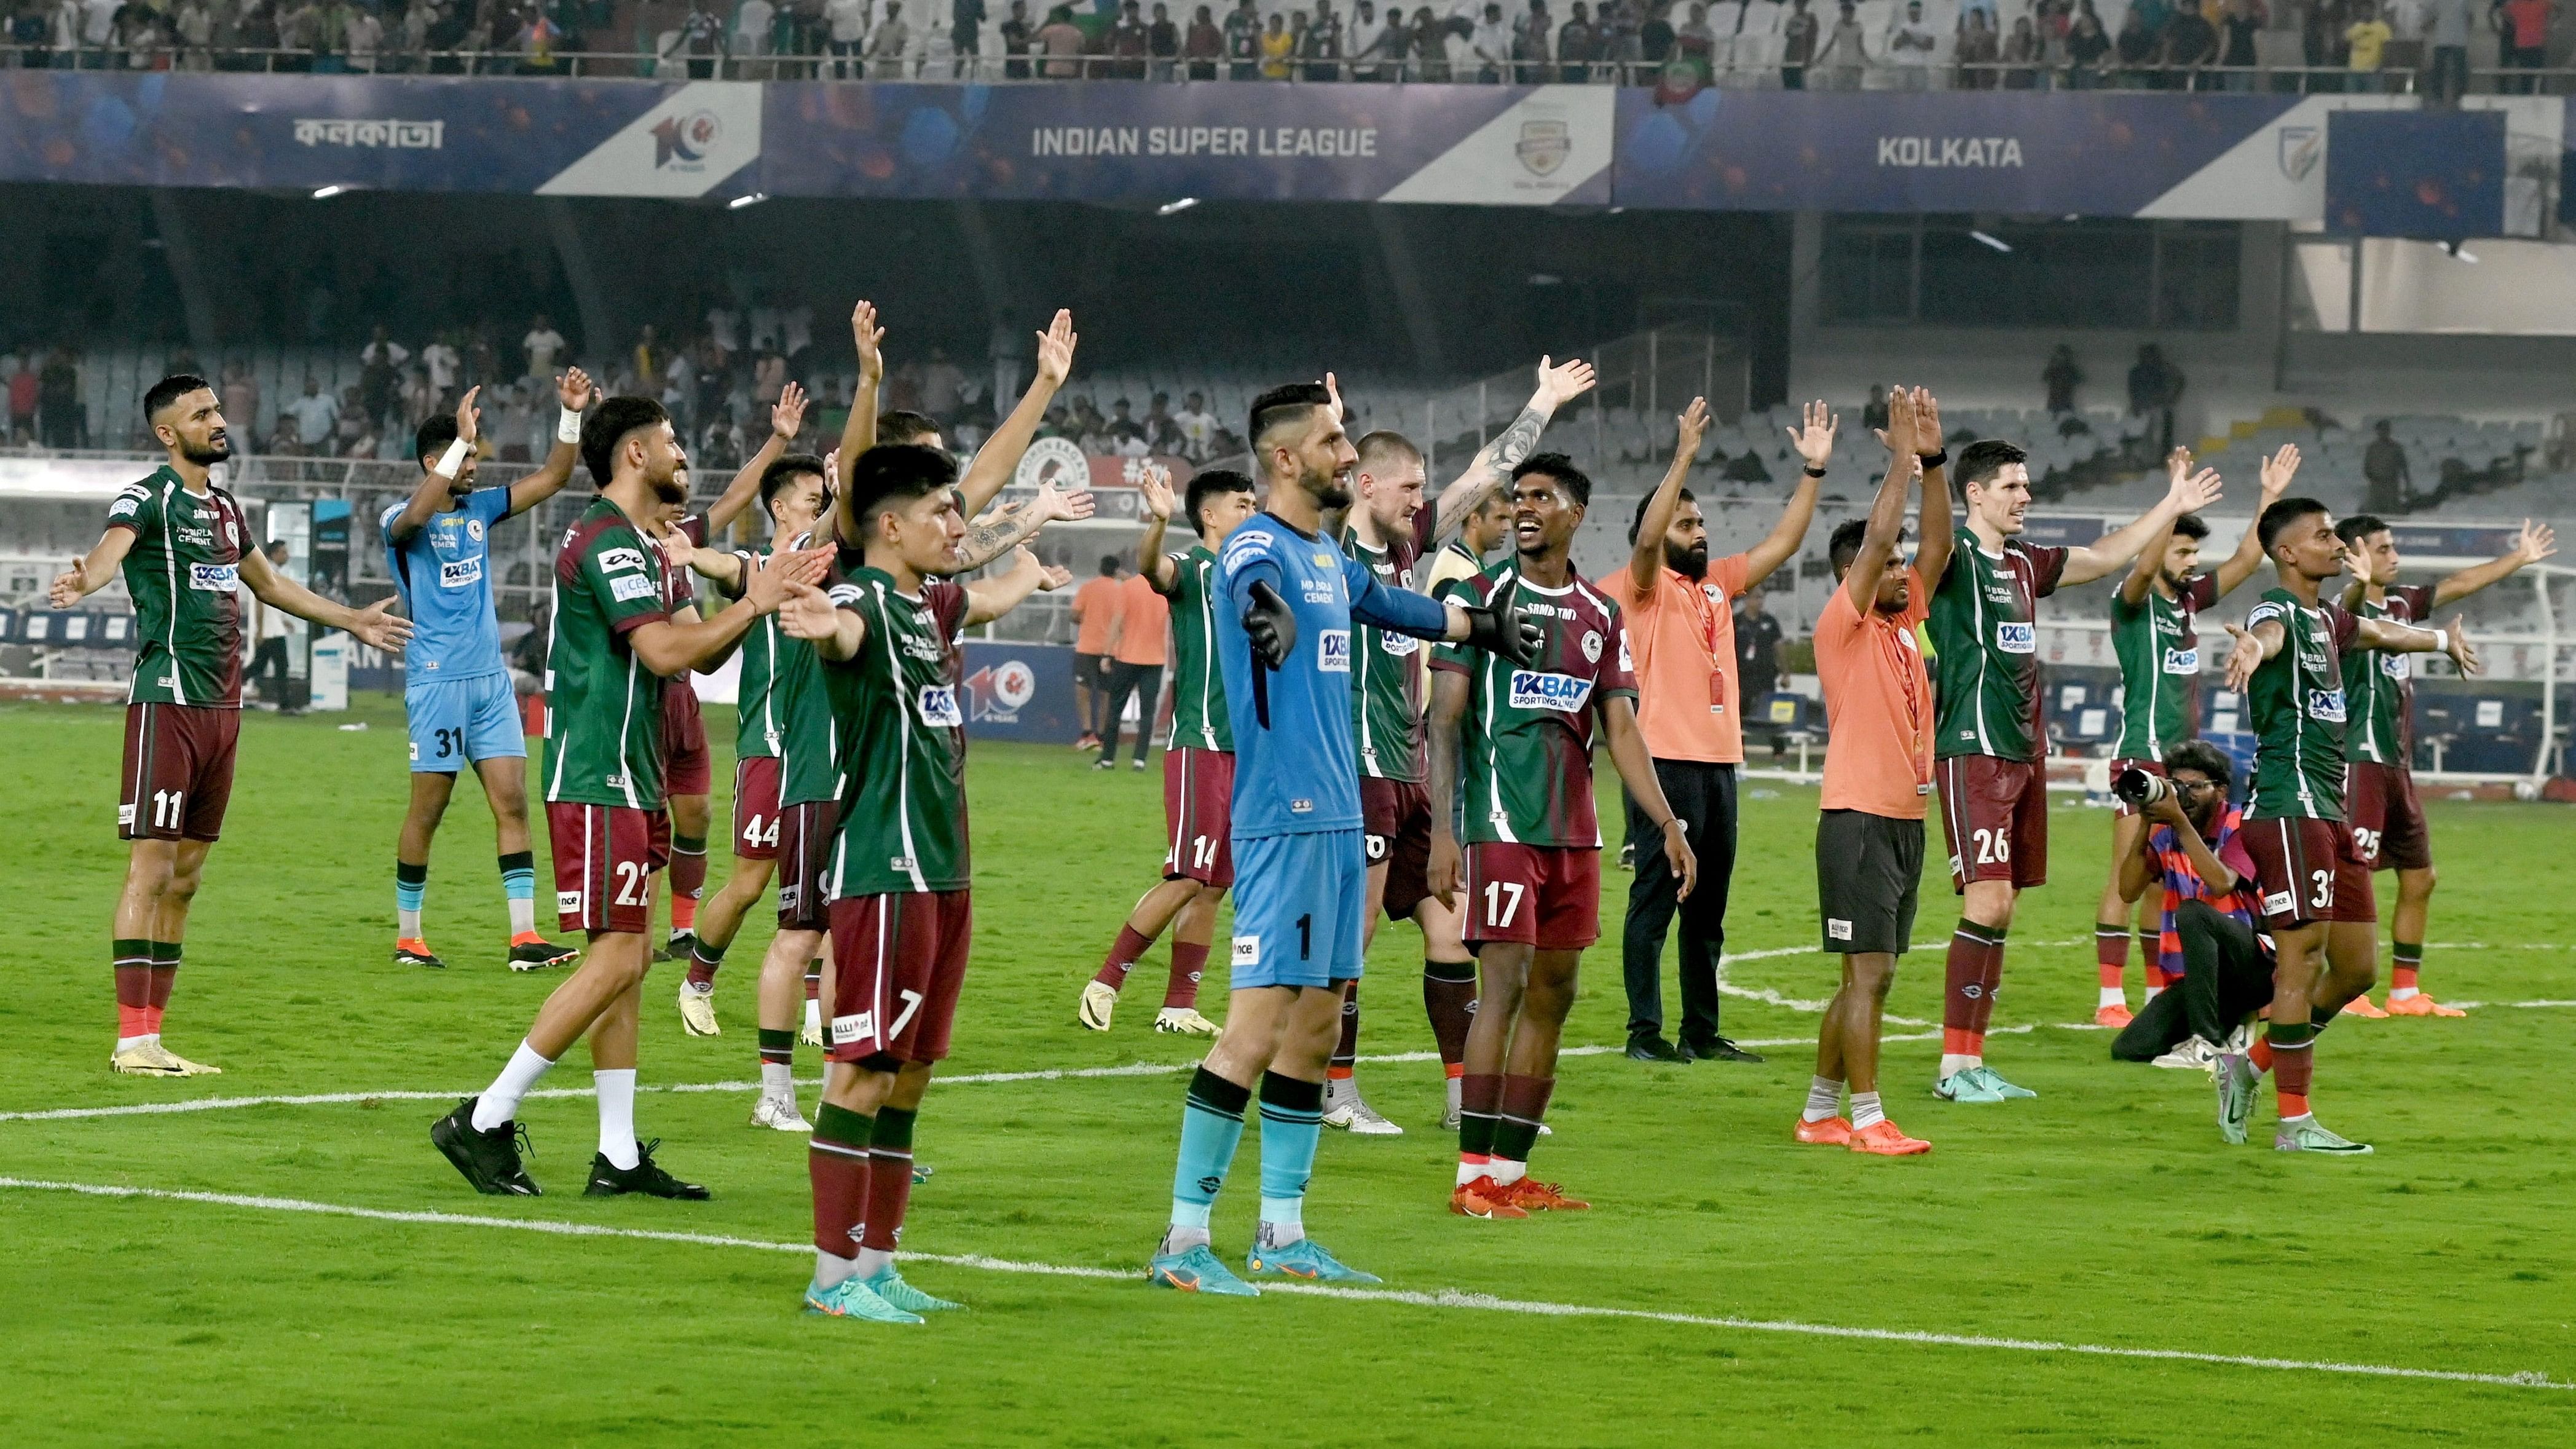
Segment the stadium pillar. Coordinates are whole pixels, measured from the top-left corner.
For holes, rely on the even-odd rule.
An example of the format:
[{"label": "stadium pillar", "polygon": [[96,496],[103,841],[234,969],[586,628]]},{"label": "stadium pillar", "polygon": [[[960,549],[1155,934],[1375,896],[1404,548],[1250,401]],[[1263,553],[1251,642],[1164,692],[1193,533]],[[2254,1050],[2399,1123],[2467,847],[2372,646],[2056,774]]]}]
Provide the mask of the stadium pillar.
[{"label": "stadium pillar", "polygon": [[170,188],[154,188],[149,195],[156,230],[163,245],[165,264],[179,292],[191,349],[213,370],[221,345],[213,300],[179,199],[182,193]]},{"label": "stadium pillar", "polygon": [[1407,237],[1398,208],[1382,204],[1370,206],[1368,210],[1383,253],[1383,258],[1419,368],[1436,376],[1446,371],[1439,331],[1426,286]]},{"label": "stadium pillar", "polygon": [[559,197],[541,197],[540,201],[548,234],[559,257],[567,283],[573,293],[583,335],[580,355],[604,360],[618,344],[599,274],[567,199]]}]

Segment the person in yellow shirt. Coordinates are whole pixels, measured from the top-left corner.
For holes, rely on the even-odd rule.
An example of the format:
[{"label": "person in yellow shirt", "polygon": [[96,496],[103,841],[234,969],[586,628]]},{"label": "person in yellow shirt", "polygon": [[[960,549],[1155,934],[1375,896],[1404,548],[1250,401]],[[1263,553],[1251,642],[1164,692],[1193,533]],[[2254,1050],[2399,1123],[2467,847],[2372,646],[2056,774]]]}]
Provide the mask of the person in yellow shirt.
[{"label": "person in yellow shirt", "polygon": [[2384,80],[2380,77],[2385,46],[2393,37],[2393,28],[2380,16],[2373,0],[2359,0],[2355,13],[2357,17],[2345,33],[2349,48],[2349,70],[2356,76],[2368,75],[2368,79],[2357,81],[2352,88],[2358,91],[2377,91],[2385,88]]},{"label": "person in yellow shirt", "polygon": [[1264,79],[1285,80],[1289,78],[1288,58],[1292,53],[1296,38],[1286,30],[1282,16],[1274,12],[1268,18],[1267,27],[1260,36],[1261,70]]}]

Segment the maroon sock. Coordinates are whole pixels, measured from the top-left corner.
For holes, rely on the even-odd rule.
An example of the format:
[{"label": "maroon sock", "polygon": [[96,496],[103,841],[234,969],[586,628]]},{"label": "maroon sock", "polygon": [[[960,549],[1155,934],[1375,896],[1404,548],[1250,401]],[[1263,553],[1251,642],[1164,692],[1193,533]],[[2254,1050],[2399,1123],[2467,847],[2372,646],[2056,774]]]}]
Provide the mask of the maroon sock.
[{"label": "maroon sock", "polygon": [[701,937],[697,937],[692,946],[686,978],[690,984],[703,987],[711,986],[722,962],[726,946],[711,946]]},{"label": "maroon sock", "polygon": [[810,1002],[819,1001],[819,991],[821,976],[821,960],[817,958],[808,962],[804,979],[805,989],[805,999]]},{"label": "maroon sock", "polygon": [[905,1218],[913,1179],[912,1134],[916,1112],[887,1106],[879,1111],[873,1133],[869,1183],[861,1246],[890,1253],[896,1249]]},{"label": "maroon sock", "polygon": [[1453,1068],[1463,1062],[1466,1040],[1473,1021],[1478,990],[1475,962],[1425,962],[1423,984],[1424,1003],[1442,1063]]},{"label": "maroon sock", "polygon": [[1344,1077],[1351,1076],[1354,1067],[1359,1026],[1359,984],[1356,978],[1344,983],[1342,998],[1340,1037],[1329,1061],[1328,1072]]},{"label": "maroon sock", "polygon": [[870,1118],[826,1102],[818,1108],[809,1149],[809,1169],[814,1213],[814,1244],[819,1251],[838,1258],[855,1258],[859,1244],[856,1237],[870,1194],[870,1145],[874,1125]]},{"label": "maroon sock", "polygon": [[1987,1032],[2000,986],[2005,950],[2005,933],[2000,927],[1992,930],[1992,940],[1983,953],[1980,980],[1980,992],[1976,1000],[1972,1030],[1981,1037]]},{"label": "maroon sock", "polygon": [[1944,1028],[1982,1035],[1991,1016],[1991,993],[2000,973],[2003,931],[1961,919],[1950,941],[1945,964]]},{"label": "maroon sock", "polygon": [[112,967],[118,1015],[118,1035],[121,1039],[149,1035],[145,1022],[151,994],[151,954],[147,942],[119,940],[112,944]]},{"label": "maroon sock", "polygon": [[1171,949],[1171,963],[1164,1007],[1169,1008],[1195,1008],[1209,947],[1208,943],[1192,943],[1175,940]]},{"label": "maroon sock", "polygon": [[1527,1162],[1554,1085],[1554,1078],[1506,1074],[1500,1079],[1499,1118],[1492,1152],[1495,1156],[1518,1162]]},{"label": "maroon sock", "polygon": [[1114,991],[1122,989],[1129,970],[1138,958],[1153,945],[1152,939],[1142,935],[1130,927],[1122,925],[1119,935],[1094,977],[1094,981],[1108,986]]},{"label": "maroon sock", "polygon": [[174,944],[163,947],[161,956],[151,964],[144,1016],[148,1031],[154,1034],[160,1033],[165,1011],[174,991],[176,974],[179,968],[178,947]]}]

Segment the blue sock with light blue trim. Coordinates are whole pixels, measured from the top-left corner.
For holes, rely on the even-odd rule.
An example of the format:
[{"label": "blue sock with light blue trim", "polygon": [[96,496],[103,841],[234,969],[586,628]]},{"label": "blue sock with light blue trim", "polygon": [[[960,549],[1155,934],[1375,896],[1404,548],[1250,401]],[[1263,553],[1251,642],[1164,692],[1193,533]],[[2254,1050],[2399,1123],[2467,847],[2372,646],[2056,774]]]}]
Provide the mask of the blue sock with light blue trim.
[{"label": "blue sock with light blue trim", "polygon": [[1243,1115],[1252,1095],[1249,1088],[1233,1083],[1202,1066],[1196,1070],[1187,1093],[1174,1181],[1171,1227],[1160,1250],[1168,1255],[1209,1241],[1209,1223],[1215,1198],[1224,1183],[1243,1131]]},{"label": "blue sock with light blue trim", "polygon": [[398,941],[418,941],[422,939],[421,919],[428,873],[428,864],[414,865],[397,860],[397,881]]},{"label": "blue sock with light blue trim", "polygon": [[513,942],[535,935],[534,918],[535,877],[532,850],[500,854],[498,864],[508,906]]},{"label": "blue sock with light blue trim", "polygon": [[1311,1175],[1320,1137],[1324,1084],[1305,1082],[1268,1071],[1261,1081],[1261,1197],[1258,1233],[1262,1246],[1282,1246],[1303,1239],[1302,1204]]}]

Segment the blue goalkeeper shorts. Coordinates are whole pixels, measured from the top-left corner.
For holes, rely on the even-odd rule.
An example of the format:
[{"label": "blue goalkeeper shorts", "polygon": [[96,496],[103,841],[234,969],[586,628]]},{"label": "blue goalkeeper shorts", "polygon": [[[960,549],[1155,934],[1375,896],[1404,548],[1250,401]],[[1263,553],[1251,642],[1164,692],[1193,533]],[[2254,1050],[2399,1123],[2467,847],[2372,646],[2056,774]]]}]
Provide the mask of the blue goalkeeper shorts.
[{"label": "blue goalkeeper shorts", "polygon": [[1321,987],[1362,975],[1367,863],[1363,832],[1357,829],[1235,839],[1234,928],[1231,951],[1231,986],[1235,989],[1272,986]]},{"label": "blue goalkeeper shorts", "polygon": [[522,719],[510,676],[504,672],[463,679],[426,681],[408,684],[404,693],[410,741],[410,771],[417,773],[456,773],[474,763],[496,758],[526,758]]}]

